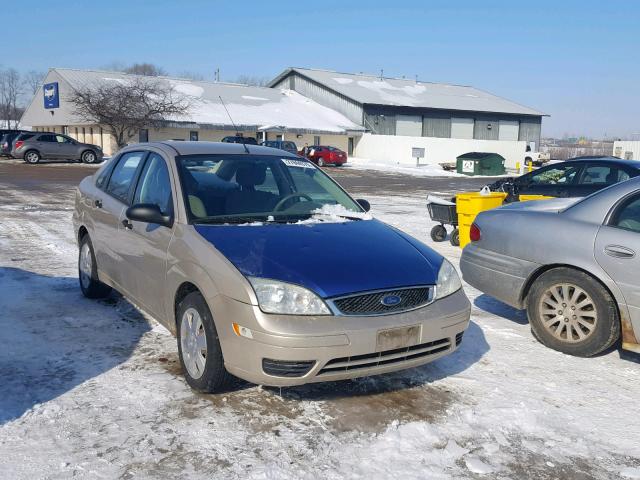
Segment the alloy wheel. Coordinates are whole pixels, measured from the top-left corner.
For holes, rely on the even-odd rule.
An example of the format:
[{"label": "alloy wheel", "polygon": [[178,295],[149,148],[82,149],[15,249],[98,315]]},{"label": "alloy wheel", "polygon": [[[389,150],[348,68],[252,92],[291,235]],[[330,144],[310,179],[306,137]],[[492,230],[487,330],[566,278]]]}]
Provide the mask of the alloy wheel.
[{"label": "alloy wheel", "polygon": [[186,368],[190,376],[194,379],[198,379],[203,375],[205,367],[207,354],[207,345],[206,334],[201,316],[195,308],[189,308],[184,313],[181,320],[180,336],[183,361]]},{"label": "alloy wheel", "polygon": [[544,328],[560,341],[571,343],[583,342],[595,331],[598,318],[598,314],[593,300],[587,292],[578,286],[568,283],[562,283],[553,285],[544,292],[539,303],[539,310]]},{"label": "alloy wheel", "polygon": [[82,286],[86,289],[88,289],[90,285],[92,276],[92,257],[90,247],[88,242],[85,242],[82,246],[80,252],[80,260],[79,265],[80,275],[80,279]]}]

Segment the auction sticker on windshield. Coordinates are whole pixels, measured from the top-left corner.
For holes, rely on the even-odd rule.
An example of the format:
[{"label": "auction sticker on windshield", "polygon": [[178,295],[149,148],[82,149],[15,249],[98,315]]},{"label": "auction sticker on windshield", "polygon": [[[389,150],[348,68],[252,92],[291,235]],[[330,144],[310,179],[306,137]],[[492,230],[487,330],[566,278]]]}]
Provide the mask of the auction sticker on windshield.
[{"label": "auction sticker on windshield", "polygon": [[311,168],[311,169],[315,168],[314,165],[309,162],[300,160],[290,159],[281,159],[284,164],[290,167],[307,168]]}]

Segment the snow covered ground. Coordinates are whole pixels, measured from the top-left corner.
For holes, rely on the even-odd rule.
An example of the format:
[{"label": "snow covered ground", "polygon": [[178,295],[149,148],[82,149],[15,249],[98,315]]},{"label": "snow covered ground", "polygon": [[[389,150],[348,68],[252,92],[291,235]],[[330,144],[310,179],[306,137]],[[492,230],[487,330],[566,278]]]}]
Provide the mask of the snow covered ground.
[{"label": "snow covered ground", "polygon": [[[417,166],[416,165],[396,164],[385,162],[374,161],[369,159],[354,157],[349,157],[347,162],[342,168],[361,170],[372,170],[384,173],[408,175],[420,177],[468,177],[457,172],[444,170],[440,165],[428,164],[424,163]],[[514,174],[504,174],[506,175],[487,177],[492,178],[512,176]],[[475,178],[481,178],[484,176],[475,176]]]},{"label": "snow covered ground", "polygon": [[[192,393],[180,375],[175,338],[118,296],[99,302],[83,299],[77,286],[75,245],[71,225],[72,192],[29,195],[0,186],[0,464],[1,479],[132,478],[247,478],[251,479],[428,478],[640,478],[640,365],[638,356],[613,351],[593,359],[572,358],[545,348],[532,338],[525,316],[467,286],[466,290],[474,305],[471,325],[458,352],[420,368],[379,377],[286,389],[263,388],[239,382],[232,391],[215,396]],[[414,235],[457,263],[461,252],[447,243],[433,244],[427,235],[431,226],[422,197],[369,197],[375,216]]]}]

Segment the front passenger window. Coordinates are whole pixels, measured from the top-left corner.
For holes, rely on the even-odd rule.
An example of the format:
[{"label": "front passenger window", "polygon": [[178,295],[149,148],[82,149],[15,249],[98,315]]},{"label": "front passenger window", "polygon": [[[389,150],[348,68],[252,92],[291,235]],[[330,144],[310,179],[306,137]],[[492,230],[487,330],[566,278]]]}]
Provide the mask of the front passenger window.
[{"label": "front passenger window", "polygon": [[108,184],[106,191],[126,204],[128,201],[130,188],[139,166],[146,152],[130,152],[123,155],[114,169]]},{"label": "front passenger window", "polygon": [[615,213],[609,225],[635,232],[640,233],[640,197],[636,196],[621,205]]},{"label": "front passenger window", "polygon": [[140,178],[134,199],[134,204],[142,203],[158,205],[163,215],[170,215],[173,209],[172,201],[171,186],[168,169],[164,160],[161,156],[155,153],[151,153],[146,163]]}]

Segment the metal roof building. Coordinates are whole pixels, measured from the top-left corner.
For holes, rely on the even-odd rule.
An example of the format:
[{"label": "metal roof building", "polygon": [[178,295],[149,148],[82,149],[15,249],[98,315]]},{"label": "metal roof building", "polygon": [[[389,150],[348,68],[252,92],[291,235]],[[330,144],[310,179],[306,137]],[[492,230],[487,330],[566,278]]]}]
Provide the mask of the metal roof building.
[{"label": "metal roof building", "polygon": [[[473,87],[393,78],[382,78],[378,76],[301,68],[287,68],[270,83],[271,87],[293,90],[321,104],[336,110],[374,135],[470,140],[478,140],[532,143],[535,149],[540,143],[541,124],[544,113]],[[358,147],[367,136],[358,140]]]}]

